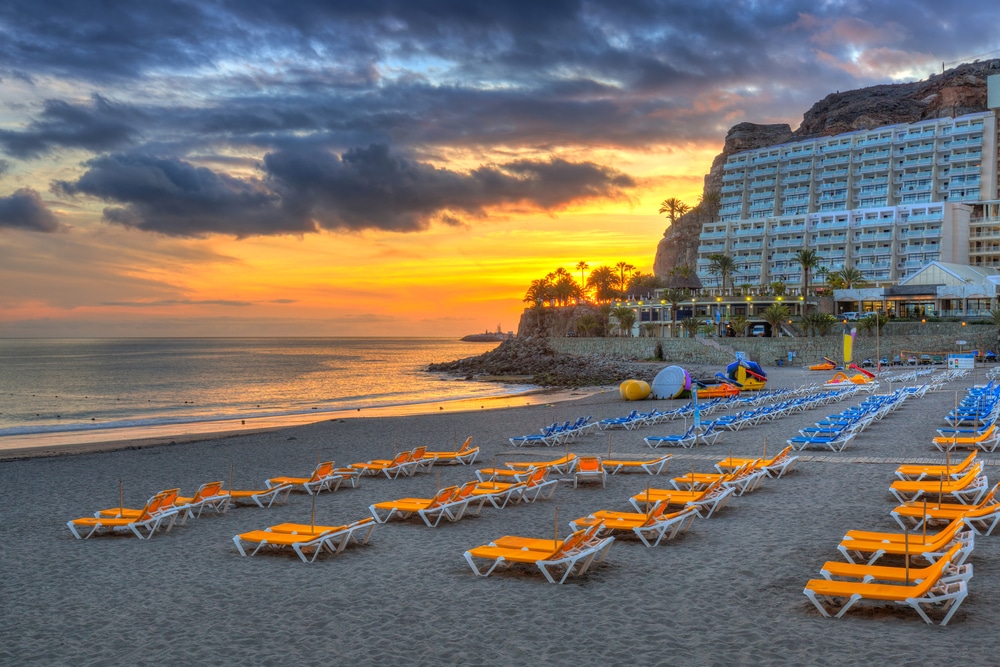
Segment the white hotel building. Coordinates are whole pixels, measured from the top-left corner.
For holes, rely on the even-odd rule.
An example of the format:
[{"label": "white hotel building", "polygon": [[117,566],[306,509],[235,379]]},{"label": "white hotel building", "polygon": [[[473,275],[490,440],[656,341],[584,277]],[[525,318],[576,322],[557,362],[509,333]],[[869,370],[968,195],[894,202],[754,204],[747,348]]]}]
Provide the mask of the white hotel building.
[{"label": "white hotel building", "polygon": [[747,283],[755,287],[781,281],[794,291],[801,285],[802,267],[793,259],[797,250],[815,249],[827,271],[848,267],[859,269],[871,285],[894,285],[906,280],[932,261],[987,267],[1000,267],[1000,197],[998,193],[998,112],[1000,108],[1000,74],[989,78],[989,111],[952,118],[940,118],[788,143],[730,155],[724,167],[718,220],[702,225],[696,270],[705,288],[720,287],[720,278],[709,271],[711,254],[727,254],[735,260],[737,272],[731,279],[736,287]]}]

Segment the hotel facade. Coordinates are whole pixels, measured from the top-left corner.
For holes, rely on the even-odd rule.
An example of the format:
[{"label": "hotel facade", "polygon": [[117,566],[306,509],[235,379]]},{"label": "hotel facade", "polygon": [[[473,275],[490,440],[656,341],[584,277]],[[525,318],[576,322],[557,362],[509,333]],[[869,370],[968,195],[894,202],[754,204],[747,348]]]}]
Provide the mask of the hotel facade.
[{"label": "hotel facade", "polygon": [[852,267],[860,271],[870,286],[891,286],[906,282],[933,261],[991,269],[1000,266],[1000,194],[998,188],[998,112],[1000,108],[1000,74],[988,79],[988,111],[951,118],[940,118],[804,140],[733,154],[724,162],[719,214],[715,221],[702,224],[696,271],[706,289],[721,288],[720,277],[712,273],[710,255],[721,254],[733,257],[736,269],[731,286],[767,286],[775,282],[783,282],[793,295],[801,288],[802,269],[794,257],[801,249],[814,249],[821,261],[812,274]]}]

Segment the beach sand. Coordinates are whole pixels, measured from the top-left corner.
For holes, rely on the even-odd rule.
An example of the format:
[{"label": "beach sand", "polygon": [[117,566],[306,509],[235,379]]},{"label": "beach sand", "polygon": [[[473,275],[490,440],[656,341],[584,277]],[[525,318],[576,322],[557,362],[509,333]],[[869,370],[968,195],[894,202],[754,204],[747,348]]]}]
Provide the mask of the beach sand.
[{"label": "beach sand", "polygon": [[[236,507],[223,516],[206,516],[147,541],[117,537],[75,541],[64,522],[117,504],[120,479],[126,506],[139,506],[155,491],[176,486],[189,493],[208,479],[228,480],[232,464],[235,488],[261,488],[269,475],[309,473],[319,458],[343,464],[381,457],[419,445],[448,450],[470,435],[483,450],[477,468],[515,458],[545,459],[563,454],[565,447],[512,449],[506,438],[586,414],[598,419],[680,402],[623,403],[613,389],[576,400],[515,408],[383,418],[340,418],[300,427],[171,445],[0,462],[0,553],[4,638],[0,645],[0,664],[130,665],[384,663],[436,665],[660,664],[664,665],[946,663],[990,664],[995,660],[993,602],[1000,593],[1000,536],[977,538],[969,597],[947,627],[927,626],[911,611],[862,606],[843,620],[822,618],[801,592],[825,560],[839,560],[836,545],[847,529],[896,530],[888,488],[898,460],[944,459],[929,443],[957,396],[978,379],[970,376],[900,408],[867,429],[842,453],[806,451],[793,472],[729,503],[716,517],[696,521],[686,536],[649,550],[636,541],[616,540],[603,567],[556,587],[529,570],[477,579],[461,557],[465,550],[505,534],[550,537],[558,510],[560,536],[568,533],[567,521],[600,509],[628,509],[627,497],[693,469],[706,472],[727,455],[744,456],[776,451],[801,428],[862,398],[852,399],[723,436],[714,446],[672,450],[671,476],[617,475],[601,485],[560,485],[551,501],[481,511],[481,516],[430,529],[416,519],[377,527],[368,545],[304,564],[293,555],[240,558],[231,536],[286,521],[310,522],[311,498],[301,493],[273,510]],[[453,466],[398,480],[364,478],[359,487],[321,495],[315,502],[316,523],[342,523],[365,517],[372,502],[433,494],[438,485],[458,484],[474,477],[469,466]],[[649,456],[642,437],[682,431],[679,422],[629,431],[610,431],[615,455]],[[823,374],[769,368],[770,386],[821,382]],[[574,453],[607,453],[609,432],[595,432],[569,444]]]}]

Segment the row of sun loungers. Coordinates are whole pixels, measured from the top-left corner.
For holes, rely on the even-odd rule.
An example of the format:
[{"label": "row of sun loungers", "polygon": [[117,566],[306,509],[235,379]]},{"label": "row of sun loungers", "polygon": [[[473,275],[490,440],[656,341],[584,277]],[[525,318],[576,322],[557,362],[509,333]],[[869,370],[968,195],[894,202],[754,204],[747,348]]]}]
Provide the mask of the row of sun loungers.
[{"label": "row of sun loungers", "polygon": [[74,519],[66,524],[76,539],[88,539],[93,536],[107,534],[131,534],[141,539],[149,539],[162,527],[168,532],[178,520],[182,526],[188,518],[199,518],[205,510],[224,514],[230,505],[230,495],[223,490],[221,481],[214,481],[202,485],[191,497],[181,496],[178,488],[161,491],[150,498],[143,507],[138,509],[117,507],[97,511],[94,516]]},{"label": "row of sun loungers", "polygon": [[541,429],[539,433],[508,438],[513,447],[522,447],[528,445],[539,445],[552,446],[564,443],[599,427],[598,422],[592,422],[590,416],[579,417],[575,422],[555,423]]},{"label": "row of sun loungers", "polygon": [[[679,418],[687,418],[693,416],[695,409],[694,403],[690,401],[682,406],[669,410],[652,410],[646,413],[635,410],[624,416],[609,418],[594,422],[590,416],[580,417],[574,422],[554,423],[541,429],[539,433],[510,437],[509,441],[513,447],[521,447],[533,445],[556,446],[597,429],[604,430],[623,428],[627,430],[664,423]],[[699,404],[698,409],[701,415],[707,416],[716,411],[736,406],[744,407],[755,406],[783,395],[796,395],[804,390],[778,389],[758,392],[752,397],[733,396],[713,399]]]},{"label": "row of sun loungers", "polygon": [[755,424],[783,417],[835,401],[844,400],[854,395],[857,391],[855,386],[842,389],[825,391],[803,397],[791,399],[774,404],[761,406],[753,410],[745,410],[733,415],[724,415],[715,420],[691,425],[684,433],[661,436],[649,436],[643,439],[649,448],[658,448],[664,446],[676,446],[691,448],[700,445],[713,445],[724,432],[738,430],[747,425]]},{"label": "row of sun loungers", "polygon": [[857,406],[829,415],[824,419],[816,422],[814,426],[800,429],[799,434],[787,440],[787,444],[798,450],[813,448],[829,449],[835,452],[842,452],[852,439],[872,423],[898,408],[906,399],[916,394],[900,387],[890,394],[884,395],[869,396]]},{"label": "row of sun loungers", "polygon": [[[903,465],[898,468],[890,491],[902,503],[890,513],[904,531],[900,533],[853,530],[847,531],[837,547],[846,562],[826,562],[820,570],[822,578],[808,581],[803,591],[823,616],[841,618],[862,599],[911,607],[928,624],[933,624],[932,614],[941,615],[940,624],[947,625],[967,595],[967,585],[972,576],[972,565],[965,562],[973,548],[975,534],[990,534],[1000,518],[1000,503],[995,499],[996,487],[984,498],[982,493],[968,495],[961,489],[968,488],[970,478],[981,472],[981,462],[976,462],[974,453],[954,469],[947,461],[942,465]],[[939,494],[937,503],[930,504],[927,497],[936,485]],[[931,523],[944,525],[939,531],[930,534],[927,529]],[[915,558],[927,562],[926,566],[914,565]],[[945,497],[959,502],[942,502]]]},{"label": "row of sun loungers", "polygon": [[[68,521],[67,526],[77,539],[86,539],[99,535],[133,535],[142,539],[149,539],[161,528],[168,532],[176,524],[182,525],[190,518],[198,518],[205,512],[225,513],[231,505],[255,505],[260,508],[269,508],[276,504],[283,504],[292,490],[299,489],[312,495],[325,491],[336,491],[345,481],[355,487],[361,474],[377,474],[383,470],[391,471],[385,476],[392,478],[391,465],[381,466],[382,462],[370,462],[337,469],[332,461],[320,462],[308,477],[277,476],[265,480],[265,489],[223,489],[221,480],[204,484],[191,496],[181,496],[178,489],[168,489],[152,496],[143,507],[138,509],[121,507],[100,510],[92,517],[85,517]],[[423,461],[422,466],[457,463],[470,464],[475,461],[479,451],[478,447],[471,447],[471,437],[456,451],[429,452],[421,447],[405,453],[407,462]]]},{"label": "row of sun loungers", "polygon": [[957,408],[949,412],[945,420],[950,426],[936,430],[940,434],[931,441],[939,451],[946,452],[956,449],[978,449],[992,453],[1000,446],[1000,429],[995,425],[1000,414],[1000,387],[991,380],[986,386],[972,387]]}]

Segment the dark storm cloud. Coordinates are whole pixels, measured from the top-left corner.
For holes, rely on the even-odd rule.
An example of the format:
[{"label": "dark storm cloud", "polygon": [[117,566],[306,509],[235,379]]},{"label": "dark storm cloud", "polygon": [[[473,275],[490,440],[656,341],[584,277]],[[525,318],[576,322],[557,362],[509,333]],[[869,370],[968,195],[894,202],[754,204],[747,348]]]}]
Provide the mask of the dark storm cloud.
[{"label": "dark storm cloud", "polygon": [[510,204],[548,210],[586,199],[623,197],[635,181],[618,171],[590,163],[574,163],[562,160],[536,161],[523,160],[480,167],[469,174],[443,169],[392,154],[384,144],[349,150],[341,156],[317,149],[275,151],[264,156],[264,179],[256,181],[238,179],[176,159],[139,155],[114,155],[91,159],[86,172],[76,181],[55,183],[58,194],[91,196],[115,205],[103,209],[107,222],[174,236],[199,236],[215,232],[240,237],[275,234],[297,234],[325,229],[379,229],[402,232],[422,230],[435,220],[453,221],[484,217],[487,207]]},{"label": "dark storm cloud", "polygon": [[60,230],[61,226],[56,217],[47,207],[37,192],[28,188],[23,188],[6,197],[0,196],[0,229],[9,228],[40,232],[55,232]]},{"label": "dark storm cloud", "polygon": [[104,217],[107,221],[125,226],[175,236],[200,236],[211,231],[240,237],[259,234],[299,233],[314,230],[307,221],[295,220],[277,214],[278,198],[259,183],[239,179],[174,158],[119,154],[95,158],[87,163],[88,170],[75,182],[59,181],[52,186],[57,192],[68,195],[86,195],[117,204],[104,209]]},{"label": "dark storm cloud", "polygon": [[90,105],[75,105],[59,100],[46,100],[43,111],[23,130],[0,130],[0,146],[10,155],[21,158],[37,157],[55,146],[85,149],[96,152],[110,150],[128,143],[138,134],[138,130],[130,124],[138,120],[138,114],[130,108],[113,103],[96,94]]},{"label": "dark storm cloud", "polygon": [[[962,33],[953,50],[989,43],[992,9],[971,0],[950,3],[948,14],[961,19],[950,24],[931,0],[908,3],[906,11],[885,2],[738,2],[638,1],[607,4],[568,0],[553,2],[498,2],[373,0],[365,3],[284,2],[256,0],[213,3],[108,3],[97,10],[85,3],[11,0],[0,8],[0,66],[32,72],[63,74],[97,82],[138,80],[148,73],[191,75],[199,105],[191,108],[152,108],[145,122],[118,116],[106,105],[67,108],[86,117],[67,119],[48,106],[27,130],[4,132],[0,146],[20,158],[60,145],[112,151],[136,137],[137,122],[148,142],[169,142],[180,150],[192,145],[235,143],[273,149],[311,140],[340,151],[374,142],[403,146],[505,143],[543,147],[555,143],[633,146],[674,138],[701,140],[719,136],[720,124],[732,125],[731,112],[741,110],[741,89],[763,117],[795,115],[830,91],[874,83],[814,58],[818,49],[849,62],[853,50],[883,46],[890,35],[896,48],[922,51],[937,39]],[[676,118],[670,110],[689,109],[701,96],[736,89],[729,104],[719,102],[693,117]],[[213,66],[234,62],[250,65],[243,71],[213,72]],[[964,52],[933,53],[935,61],[961,57]]]},{"label": "dark storm cloud", "polygon": [[278,151],[264,156],[265,168],[287,207],[317,220],[323,227],[357,229],[373,227],[398,231],[413,231],[425,228],[433,218],[448,215],[453,219],[464,217],[483,217],[485,208],[507,204],[523,204],[542,209],[553,209],[577,200],[623,197],[623,191],[635,185],[631,178],[614,170],[589,163],[572,163],[561,160],[539,161],[520,161],[481,167],[467,174],[439,168],[391,154],[385,144],[347,150],[340,159],[326,151]]},{"label": "dark storm cloud", "polygon": [[[0,151],[19,160],[53,155],[63,148],[93,151],[82,176],[56,184],[56,190],[105,200],[106,221],[177,236],[308,233],[319,228],[417,230],[437,219],[452,224],[482,217],[491,206],[520,205],[552,210],[581,199],[619,197],[633,185],[628,176],[596,164],[550,160],[482,164],[468,172],[449,169],[443,158],[456,148],[488,156],[563,149],[643,149],[722,141],[728,128],[741,121],[772,122],[794,119],[829,92],[885,82],[897,62],[901,70],[972,58],[994,47],[995,7],[979,1],[884,3],[871,0],[765,2],[718,0],[551,1],[371,0],[364,3],[246,0],[81,3],[73,0],[8,0],[0,5],[0,74],[57,92],[34,114],[6,101],[19,123],[0,127]],[[238,178],[194,164],[194,156],[215,168],[264,159],[260,179]],[[86,103],[63,92],[80,89],[103,91]]]}]

